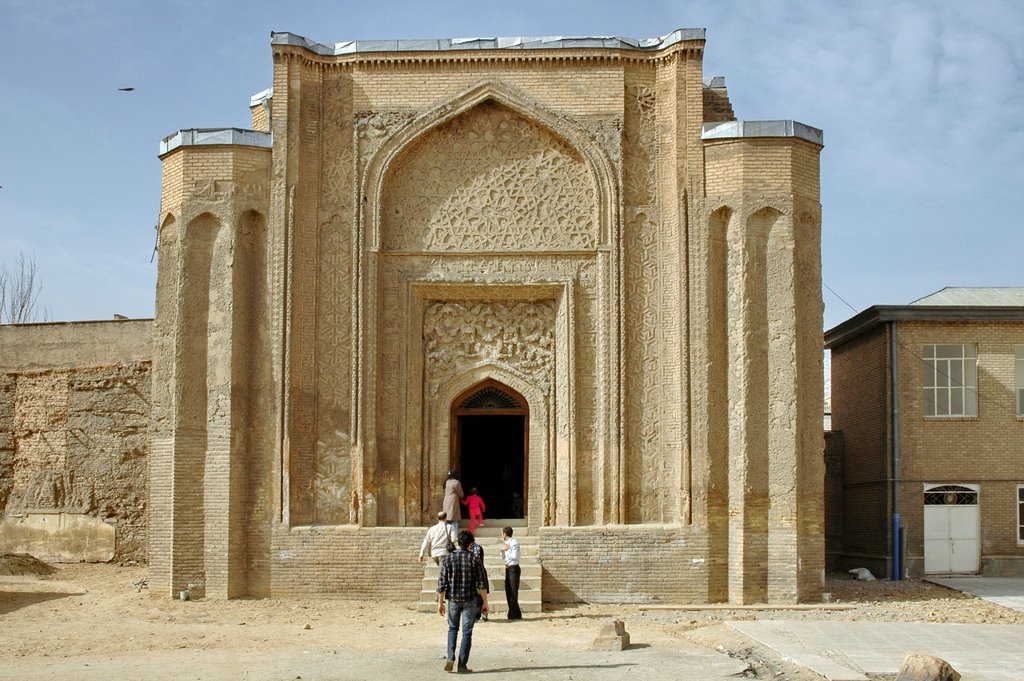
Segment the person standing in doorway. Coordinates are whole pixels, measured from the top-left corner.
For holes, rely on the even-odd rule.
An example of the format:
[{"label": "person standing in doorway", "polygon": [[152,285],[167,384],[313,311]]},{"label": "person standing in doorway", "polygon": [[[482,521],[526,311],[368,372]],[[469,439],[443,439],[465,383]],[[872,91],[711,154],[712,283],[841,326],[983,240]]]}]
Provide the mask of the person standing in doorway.
[{"label": "person standing in doorway", "polygon": [[518,600],[518,595],[521,576],[521,569],[520,564],[521,554],[519,542],[513,538],[513,531],[512,527],[507,526],[502,529],[502,539],[504,543],[501,548],[501,555],[505,563],[505,579],[504,583],[506,599],[508,604],[508,620],[514,620],[523,619]]},{"label": "person standing in doorway", "polygon": [[448,555],[450,545],[454,545],[456,538],[447,521],[447,514],[441,510],[437,515],[437,524],[428,529],[421,546],[418,561],[423,564],[425,555],[429,548],[429,554],[435,564],[440,565],[441,559]]},{"label": "person standing in doorway", "polygon": [[457,671],[461,673],[472,672],[467,666],[472,644],[472,633],[475,624],[478,594],[482,601],[481,610],[485,613],[489,611],[483,565],[470,549],[475,540],[471,532],[463,531],[457,536],[458,549],[442,560],[437,589],[438,602],[437,611],[443,618],[446,614],[446,599],[448,629],[445,671],[452,671],[456,664],[455,651],[460,625],[462,633],[462,642],[459,650]]},{"label": "person standing in doorway", "polygon": [[464,492],[455,470],[449,470],[447,479],[445,483],[445,491],[443,503],[443,509],[447,515],[448,521],[453,533],[458,532],[458,527],[461,517],[460,501],[464,496]]},{"label": "person standing in doorway", "polygon": [[524,500],[521,494],[517,491],[513,491],[512,506],[512,518],[524,518]]}]

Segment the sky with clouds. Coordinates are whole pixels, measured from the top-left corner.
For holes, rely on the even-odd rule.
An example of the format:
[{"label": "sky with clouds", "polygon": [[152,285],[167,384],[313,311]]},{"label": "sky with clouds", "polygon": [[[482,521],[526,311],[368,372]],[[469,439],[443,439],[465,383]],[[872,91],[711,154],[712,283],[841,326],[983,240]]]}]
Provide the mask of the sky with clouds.
[{"label": "sky with clouds", "polygon": [[368,39],[570,35],[662,36],[677,28],[706,27],[704,77],[724,75],[736,116],[743,120],[793,119],[825,130],[822,158],[823,268],[826,329],[872,304],[904,304],[946,286],[1024,286],[1024,3],[1014,0],[738,1],[464,1],[202,2],[195,0],[0,0],[0,65],[0,263],[10,268],[19,253],[35,257],[44,284],[40,300],[56,321],[153,316],[156,264],[152,258],[160,190],[159,139],[185,127],[249,127],[248,97],[268,87],[271,79],[270,31],[290,31],[323,43]]}]

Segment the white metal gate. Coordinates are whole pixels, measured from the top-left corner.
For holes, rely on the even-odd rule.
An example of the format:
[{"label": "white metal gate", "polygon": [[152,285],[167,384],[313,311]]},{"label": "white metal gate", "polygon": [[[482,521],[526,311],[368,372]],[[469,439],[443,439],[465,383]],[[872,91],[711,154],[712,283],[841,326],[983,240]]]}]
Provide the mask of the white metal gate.
[{"label": "white metal gate", "polygon": [[924,572],[929,574],[954,573],[978,573],[980,565],[980,517],[978,501],[979,489],[978,485],[926,485],[924,493]]}]

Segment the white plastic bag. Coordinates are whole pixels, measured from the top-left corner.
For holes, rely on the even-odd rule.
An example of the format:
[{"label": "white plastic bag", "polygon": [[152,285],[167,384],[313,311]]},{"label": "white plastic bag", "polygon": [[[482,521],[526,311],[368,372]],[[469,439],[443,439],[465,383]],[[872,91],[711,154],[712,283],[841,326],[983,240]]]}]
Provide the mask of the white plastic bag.
[{"label": "white plastic bag", "polygon": [[869,569],[865,568],[855,568],[848,571],[850,574],[854,575],[857,580],[871,581],[876,579]]}]

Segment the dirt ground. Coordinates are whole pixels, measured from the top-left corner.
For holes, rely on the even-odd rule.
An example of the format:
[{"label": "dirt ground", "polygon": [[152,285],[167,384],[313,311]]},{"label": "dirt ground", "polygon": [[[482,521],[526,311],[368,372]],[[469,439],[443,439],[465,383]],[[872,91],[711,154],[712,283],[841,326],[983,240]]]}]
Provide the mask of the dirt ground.
[{"label": "dirt ground", "polygon": [[[51,575],[30,565],[0,561],[0,679],[198,679],[311,679],[414,678],[434,676],[441,671],[445,626],[438,615],[416,612],[414,604],[305,599],[287,600],[177,601],[157,594],[146,587],[146,567],[85,564],[57,565]],[[651,610],[637,606],[589,605],[553,606],[520,622],[494,621],[478,624],[471,667],[521,679],[686,678],[746,678],[810,680],[821,677],[788,664],[723,624],[727,621],[756,619],[897,621],[1023,624],[1024,614],[924,582],[855,581],[845,574],[827,580],[833,603],[853,609],[773,610]],[[614,618],[623,619],[634,644],[629,651],[599,654],[588,650],[602,624]],[[708,660],[722,659],[721,670],[712,672]]]}]

